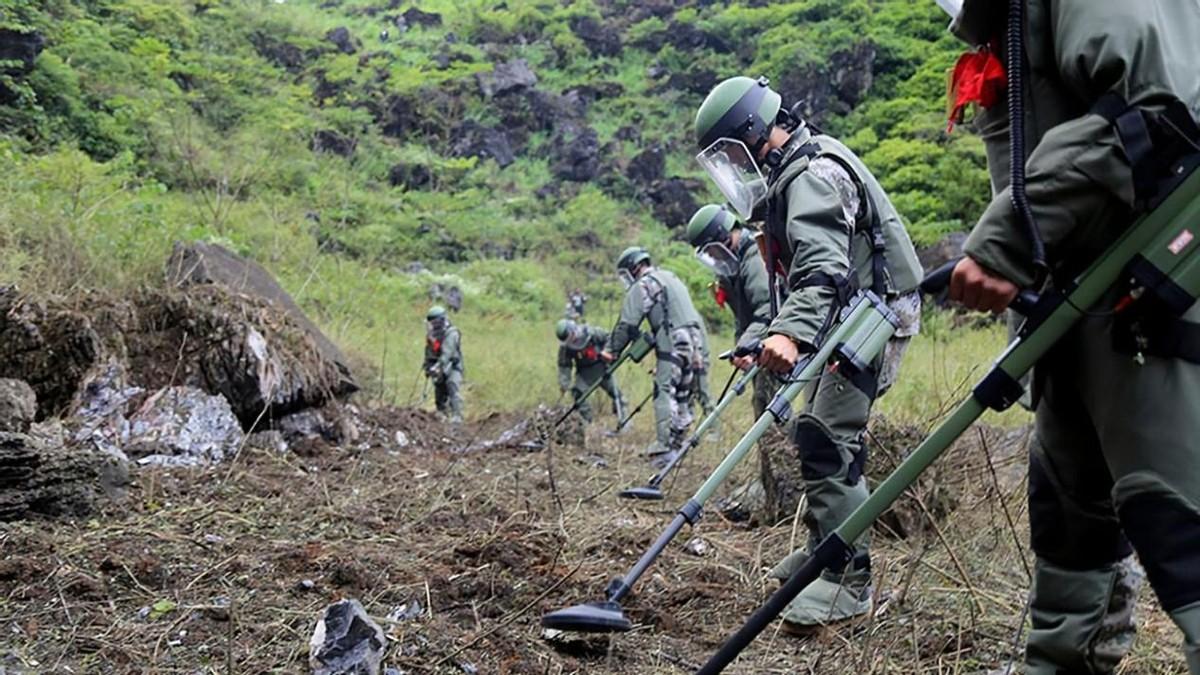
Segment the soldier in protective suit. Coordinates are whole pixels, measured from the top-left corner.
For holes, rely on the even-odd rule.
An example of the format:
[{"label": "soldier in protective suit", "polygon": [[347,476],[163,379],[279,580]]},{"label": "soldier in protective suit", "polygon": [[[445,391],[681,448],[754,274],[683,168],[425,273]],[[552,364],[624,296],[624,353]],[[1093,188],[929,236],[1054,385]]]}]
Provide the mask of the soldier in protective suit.
[{"label": "soldier in protective suit", "polygon": [[[1114,672],[1134,639],[1133,609],[1141,574],[1130,555],[1135,551],[1161,604],[1182,631],[1189,672],[1200,675],[1200,350],[1200,305],[1176,320],[1144,299],[1117,314],[1114,310],[1125,289],[1116,288],[1035,367],[1036,440],[1030,456],[1029,509],[1032,548],[1037,556],[1025,663],[1028,675]],[[1047,270],[1051,285],[1082,270],[1135,220],[1163,177],[1161,170],[1185,153],[1200,152],[1196,120],[1200,111],[1200,2],[1193,0],[1025,0],[1015,3],[992,0],[966,0],[951,29],[974,49],[969,57],[996,69],[1011,57],[1006,73],[1020,104],[1010,119],[1002,97],[980,113],[996,195],[966,243],[966,257],[954,270],[949,297],[977,310],[1003,311],[1022,287],[1039,287]],[[1027,175],[1012,184],[1010,150]],[[1035,264],[1038,238],[1044,246],[1044,269]],[[1010,17],[1023,36],[1006,29]]]},{"label": "soldier in protective suit", "polygon": [[[562,319],[556,324],[555,332],[560,344],[557,361],[560,392],[571,391],[575,401],[600,380],[600,387],[611,397],[614,414],[620,418],[624,407],[624,401],[612,375],[606,375],[606,364],[600,355],[608,339],[608,333],[602,329],[574,322],[568,319]],[[578,412],[589,424],[593,418],[590,401],[584,401],[579,407]]]},{"label": "soldier in protective suit", "polygon": [[[735,318],[735,342],[765,339],[771,322],[770,284],[765,266],[751,230],[742,226],[728,208],[715,204],[701,207],[688,222],[685,235],[688,241],[696,250],[697,259],[715,274],[714,298],[721,308],[728,306]],[[725,502],[722,513],[735,521],[749,518],[752,512],[760,512],[763,522],[772,523],[794,514],[803,491],[803,482],[799,457],[791,452],[771,452],[779,444],[761,443],[759,447],[760,478],[735,490]],[[753,407],[756,417],[761,415],[780,384],[779,380],[762,370],[754,381]],[[734,358],[734,366],[747,371],[753,364],[752,356]]]},{"label": "soldier in protective suit", "polygon": [[434,383],[436,407],[439,412],[450,417],[451,422],[458,423],[462,422],[463,407],[461,392],[464,371],[461,347],[461,336],[459,330],[451,324],[446,309],[441,306],[434,306],[427,312],[426,319],[427,334],[423,367],[427,376]]},{"label": "soldier in protective suit", "polygon": [[[772,372],[789,373],[803,352],[814,351],[856,289],[869,289],[886,300],[902,321],[886,354],[853,379],[840,372],[822,374],[804,411],[793,422],[789,430],[800,459],[809,509],[803,516],[810,535],[807,547],[790,555],[773,570],[773,575],[784,579],[807,558],[809,552],[867,498],[865,432],[871,407],[877,396],[891,384],[908,339],[918,330],[920,299],[916,290],[923,273],[900,217],[874,176],[854,153],[832,137],[812,133],[803,120],[781,107],[781,98],[763,78],[734,77],[715,86],[696,113],[695,134],[701,152],[697,158],[741,218],[763,220],[768,254],[767,271],[785,282],[787,296],[767,330],[759,363]],[[871,603],[869,546],[866,537],[855,543],[857,554],[843,571],[829,572],[799,595],[782,614],[785,630],[797,632],[868,613]]]},{"label": "soldier in protective suit", "polygon": [[692,405],[697,373],[707,368],[703,350],[702,321],[692,302],[686,286],[671,272],[654,267],[649,253],[641,247],[629,247],[619,257],[617,263],[618,276],[627,289],[617,324],[602,355],[606,361],[612,362],[638,334],[642,321],[648,321],[655,344],[656,359],[654,405],[656,424],[656,442],[647,449],[647,454],[659,462],[666,461],[666,454],[680,449],[693,420]]}]

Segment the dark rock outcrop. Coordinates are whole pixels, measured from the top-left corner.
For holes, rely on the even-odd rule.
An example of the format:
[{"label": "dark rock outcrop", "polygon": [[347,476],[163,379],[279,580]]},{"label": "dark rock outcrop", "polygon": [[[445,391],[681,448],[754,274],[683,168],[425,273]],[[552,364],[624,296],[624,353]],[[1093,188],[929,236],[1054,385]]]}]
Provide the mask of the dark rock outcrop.
[{"label": "dark rock outcrop", "polygon": [[537,84],[537,77],[524,59],[515,59],[502,63],[496,64],[490,73],[478,73],[476,77],[480,91],[486,98],[492,98],[526,90]]},{"label": "dark rock outcrop", "polygon": [[294,74],[301,72],[306,64],[319,54],[319,50],[306,51],[292,44],[265,33],[256,32],[249,37],[252,44],[259,55],[274,64]]},{"label": "dark rock outcrop", "polygon": [[[16,65],[7,65],[0,68],[0,73],[14,78],[19,78],[28,74],[33,70],[36,59],[45,46],[45,41],[41,33],[20,31],[0,27],[0,62],[11,62]],[[0,83],[0,103],[9,103],[16,99],[16,93]]]},{"label": "dark rock outcrop", "polygon": [[625,172],[626,177],[635,184],[646,187],[663,178],[665,167],[665,154],[662,147],[656,145],[647,148],[634,157],[630,162]]},{"label": "dark rock outcrop", "polygon": [[333,44],[338,50],[344,54],[352,54],[356,53],[358,49],[357,42],[347,27],[337,27],[327,32],[325,36],[325,40]]},{"label": "dark rock outcrop", "polygon": [[467,120],[454,129],[450,155],[457,157],[478,157],[482,159],[493,158],[502,169],[515,162],[515,156],[509,139],[506,133],[497,129],[486,127],[472,120]]},{"label": "dark rock outcrop", "polygon": [[669,228],[681,227],[687,223],[699,206],[693,194],[704,188],[703,182],[692,179],[673,177],[655,182],[645,194],[656,219]]},{"label": "dark rock outcrop", "polygon": [[873,82],[873,67],[876,56],[876,47],[869,42],[863,42],[833,53],[827,62],[801,67],[780,75],[777,81],[778,89],[784,97],[785,105],[800,103],[802,115],[817,121],[833,116],[849,113],[865,97]]},{"label": "dark rock outcrop", "polygon": [[66,449],[60,445],[46,443],[33,435],[5,432],[0,432],[0,522],[24,518],[34,514],[53,516],[82,516],[88,514],[105,491],[105,484],[123,488],[121,476],[127,480],[127,470],[119,460],[81,448]]},{"label": "dark rock outcrop", "polygon": [[953,260],[957,260],[963,256],[965,243],[968,235],[964,232],[953,232],[945,236],[935,244],[918,250],[918,258],[926,274]]},{"label": "dark rock outcrop", "polygon": [[620,38],[616,31],[590,16],[583,16],[572,19],[569,24],[572,31],[585,45],[593,56],[615,56],[620,52],[621,48]]},{"label": "dark rock outcrop", "polygon": [[310,148],[315,152],[333,154],[344,157],[352,157],[357,145],[357,139],[333,130],[318,130],[314,134]]},{"label": "dark rock outcrop", "polygon": [[558,179],[575,182],[584,182],[591,181],[599,175],[601,166],[599,141],[596,132],[591,128],[572,129],[565,133],[558,133],[554,139],[552,172]]},{"label": "dark rock outcrop", "polygon": [[432,181],[432,173],[428,167],[420,164],[396,164],[389,168],[389,183],[394,187],[404,187],[410,189],[420,189],[429,185]]},{"label": "dark rock outcrop", "polygon": [[441,14],[423,11],[416,7],[411,7],[402,14],[401,17],[409,27],[419,25],[425,27],[434,27],[442,25],[442,18]]}]

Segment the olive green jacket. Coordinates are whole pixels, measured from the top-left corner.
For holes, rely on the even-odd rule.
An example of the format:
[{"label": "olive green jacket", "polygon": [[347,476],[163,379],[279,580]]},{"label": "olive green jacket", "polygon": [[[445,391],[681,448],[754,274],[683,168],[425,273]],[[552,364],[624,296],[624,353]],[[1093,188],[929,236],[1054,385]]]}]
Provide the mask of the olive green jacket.
[{"label": "olive green jacket", "polygon": [[[1102,117],[1087,112],[1104,93],[1115,91],[1130,103],[1156,111],[1173,96],[1183,101],[1200,118],[1200,69],[1197,58],[1200,35],[1200,9],[1194,0],[1028,0],[1026,46],[1029,75],[1026,84],[1027,186],[1028,197],[1053,267],[1076,273],[1115,240],[1132,220],[1133,186],[1130,168],[1113,127]],[[1029,243],[1012,207],[1005,161],[993,165],[993,183],[1000,189],[967,240],[966,252],[982,265],[1025,287],[1035,282]],[[997,0],[967,0],[951,30],[971,45],[982,45],[1004,34],[1005,1]],[[1007,133],[995,133],[989,140],[989,156],[1003,154],[997,146],[1007,146]],[[986,111],[991,119],[1003,111]]]},{"label": "olive green jacket", "polygon": [[642,321],[648,319],[658,354],[670,354],[673,350],[671,331],[675,329],[690,326],[704,331],[703,322],[694,306],[687,288],[677,276],[666,270],[652,268],[640,277],[627,291],[616,327],[609,338],[607,350],[618,355],[638,334]]},{"label": "olive green jacket", "polygon": [[770,309],[770,289],[766,268],[750,230],[743,229],[737,253],[739,260],[739,271],[734,277],[718,277],[718,283],[725,292],[727,301],[735,318],[735,341],[740,342],[744,339],[761,339],[766,337],[767,329],[771,322]]},{"label": "olive green jacket", "polygon": [[608,338],[608,332],[600,328],[589,326],[584,326],[587,336],[587,341],[582,349],[578,350],[571,349],[564,343],[560,343],[557,360],[559,384],[562,389],[568,388],[571,384],[573,371],[577,369],[581,370],[604,364],[598,353],[603,350]]},{"label": "olive green jacket", "polygon": [[[777,248],[775,257],[786,272],[788,294],[768,332],[772,334],[785,334],[809,349],[816,345],[832,313],[836,292],[828,286],[806,286],[804,282],[815,274],[839,276],[854,280],[858,288],[871,289],[873,277],[871,260],[869,216],[860,218],[861,212],[847,214],[842,191],[821,172],[813,170],[809,158],[801,157],[792,161],[785,157],[783,171],[772,183],[766,198],[773,212],[787,214],[775,223],[767,222],[767,231]],[[855,154],[836,139],[823,135],[812,136],[807,129],[801,129],[788,143],[785,152],[792,153],[809,141],[817,143],[822,154],[836,155],[851,167],[870,195],[869,206],[877,209],[885,244],[885,291],[890,297],[915,291],[924,274],[901,217],[874,176]]]},{"label": "olive green jacket", "polygon": [[431,337],[427,337],[425,349],[424,368],[427,373],[435,365],[443,377],[455,371],[463,372],[463,361],[461,349],[461,334],[455,326],[451,325],[446,328],[441,340],[436,340]]}]

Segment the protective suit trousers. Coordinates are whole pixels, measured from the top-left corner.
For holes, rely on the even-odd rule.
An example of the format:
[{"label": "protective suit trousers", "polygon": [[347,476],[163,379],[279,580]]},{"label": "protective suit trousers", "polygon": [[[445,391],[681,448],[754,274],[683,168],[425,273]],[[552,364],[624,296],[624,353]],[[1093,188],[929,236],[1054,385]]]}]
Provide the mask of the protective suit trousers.
[{"label": "protective suit trousers", "polygon": [[454,370],[434,380],[434,386],[436,407],[439,412],[449,416],[452,421],[461,421],[463,413],[463,404],[461,396],[461,389],[463,382],[463,373],[458,370]]},{"label": "protective suit trousers", "polygon": [[[1111,319],[1099,316],[1083,320],[1039,365],[1035,379],[1040,393],[1036,413],[1036,439],[1030,459],[1029,499],[1032,547],[1037,557],[1031,609],[1032,630],[1026,648],[1027,674],[1112,673],[1132,642],[1134,628],[1132,613],[1141,571],[1127,559],[1134,550],[1159,601],[1184,634],[1184,649],[1191,674],[1200,675],[1200,366],[1179,359],[1146,357],[1140,366],[1134,356],[1113,350]],[[1200,311],[1193,307],[1186,320],[1200,322]]]},{"label": "protective suit trousers", "polygon": [[658,354],[655,375],[654,407],[656,423],[656,440],[661,446],[674,447],[684,439],[693,420],[692,405],[697,374],[704,366],[700,343],[701,337],[698,329],[685,327],[672,330],[672,352]]},{"label": "protective suit trousers", "polygon": [[[617,404],[620,394],[611,375],[605,377],[606,365],[602,363],[598,363],[588,366],[576,368],[574,381],[571,390],[574,400],[578,401],[585,391],[598,381],[602,379],[600,387],[611,398],[614,415],[618,412]],[[590,423],[593,419],[593,411],[591,405],[591,401],[595,394],[583,402],[578,411],[582,418]]]}]

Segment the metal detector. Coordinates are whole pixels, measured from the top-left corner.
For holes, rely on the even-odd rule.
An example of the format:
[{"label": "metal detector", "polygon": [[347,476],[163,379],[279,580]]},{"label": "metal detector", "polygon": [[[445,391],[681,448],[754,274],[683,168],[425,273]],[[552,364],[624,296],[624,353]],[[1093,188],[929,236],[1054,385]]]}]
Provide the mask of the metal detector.
[{"label": "metal detector", "polygon": [[576,605],[544,615],[541,622],[545,628],[576,632],[622,632],[632,629],[632,623],[624,614],[620,602],[684,526],[699,521],[704,504],[773,424],[786,422],[791,416],[791,405],[809,383],[818,378],[828,362],[832,361],[844,373],[851,375],[857,369],[868,367],[883,350],[896,329],[899,320],[882,299],[869,291],[857,293],[846,307],[817,351],[806,355],[795,366],[766,410],[677,514],[669,525],[625,576],[609,583],[604,601]]},{"label": "metal detector", "polygon": [[626,488],[617,494],[623,498],[657,501],[665,498],[661,489],[661,485],[665,479],[692,449],[698,445],[706,432],[714,425],[722,413],[734,399],[741,395],[752,382],[761,368],[756,365],[729,387],[716,406],[682,445],[679,449],[673,452],[668,462],[643,486]]},{"label": "metal detector", "polygon": [[[697,672],[708,675],[720,673],[802,591],[825,571],[842,569],[854,556],[853,544],[896,501],[908,487],[988,409],[1007,410],[1025,391],[1019,380],[1118,283],[1129,282],[1132,289],[1111,310],[1117,314],[1143,298],[1153,298],[1178,317],[1188,310],[1200,294],[1200,190],[1200,154],[1180,165],[1176,174],[1181,182],[1156,208],[1133,224],[1120,239],[1069,284],[1063,284],[1038,296],[1025,291],[1012,306],[1027,317],[1016,337],[966,399],[912,453],[834,532],[819,544],[808,559]],[[931,275],[921,286],[928,293],[938,292],[949,280],[952,267],[948,266]]]},{"label": "metal detector", "polygon": [[636,363],[640,363],[655,347],[654,337],[646,333],[641,333],[638,338],[631,342],[618,359],[606,368],[604,374],[591,385],[576,399],[574,404],[555,422],[552,428],[557,428],[572,414],[576,412],[587,399],[600,387],[604,380],[610,377],[626,362],[631,360]]}]

